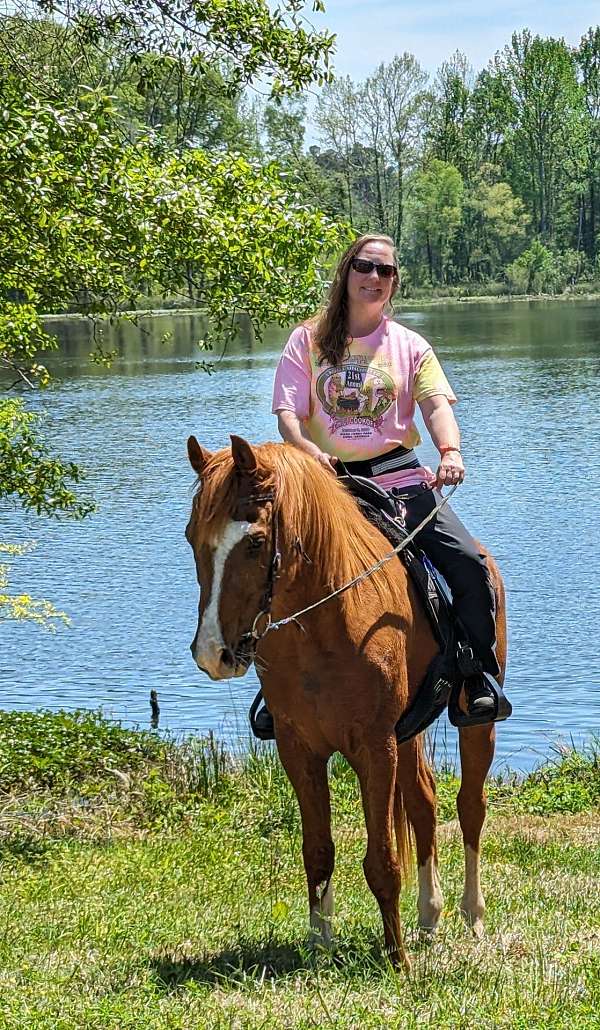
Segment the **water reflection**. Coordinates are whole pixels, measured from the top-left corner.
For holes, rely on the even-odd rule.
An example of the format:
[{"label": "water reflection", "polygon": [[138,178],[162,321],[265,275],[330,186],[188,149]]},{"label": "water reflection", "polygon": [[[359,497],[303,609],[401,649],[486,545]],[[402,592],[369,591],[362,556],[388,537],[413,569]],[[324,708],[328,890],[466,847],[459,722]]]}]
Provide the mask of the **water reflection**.
[{"label": "water reflection", "polygon": [[[72,614],[74,627],[51,637],[28,625],[3,624],[3,704],[7,707],[99,706],[117,717],[148,724],[150,690],[159,694],[161,728],[214,730],[230,738],[246,733],[245,712],[258,683],[252,670],[245,679],[215,685],[200,674],[188,655],[198,605],[192,557],[183,537],[194,479],[185,457],[185,439],[193,431],[207,448],[223,447],[232,431],[259,442],[276,436],[269,405],[273,368],[286,334],[273,327],[258,341],[247,330],[225,353],[212,377],[196,371],[197,343],[205,331],[200,314],[171,312],[105,329],[103,347],[119,352],[111,370],[91,365],[87,357],[95,342],[90,325],[70,320],[50,323],[61,339],[61,352],[51,359],[55,380],[49,391],[32,399],[34,406],[46,411],[53,440],[64,456],[87,466],[99,513],[81,524],[33,518],[5,505],[1,512],[1,540],[38,539],[37,550],[13,562],[13,588],[51,599]],[[600,725],[598,618],[600,591],[596,574],[600,550],[597,528],[600,503],[598,383],[600,338],[595,304],[554,302],[434,308],[404,313],[404,321],[434,341],[460,399],[459,413],[468,468],[468,482],[457,495],[457,509],[471,529],[494,550],[505,576],[509,603],[510,655],[508,686],[516,715],[498,730],[500,759],[525,769],[558,737],[579,739]],[[422,460],[434,462],[432,446],[424,443]],[[449,732],[446,744],[453,754],[456,738]]]}]

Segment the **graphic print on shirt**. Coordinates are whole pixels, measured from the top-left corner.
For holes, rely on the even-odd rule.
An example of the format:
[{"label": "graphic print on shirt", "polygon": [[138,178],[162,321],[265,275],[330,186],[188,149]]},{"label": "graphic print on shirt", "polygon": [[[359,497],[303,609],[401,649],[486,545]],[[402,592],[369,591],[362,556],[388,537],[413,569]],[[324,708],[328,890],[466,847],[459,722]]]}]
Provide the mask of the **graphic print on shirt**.
[{"label": "graphic print on shirt", "polygon": [[340,435],[347,437],[368,435],[380,427],[384,416],[396,399],[396,387],[391,376],[380,367],[374,366],[351,357],[338,366],[326,368],[319,376],[315,385],[316,393],[324,411],[330,418],[329,431],[331,435],[348,426],[349,431]]}]

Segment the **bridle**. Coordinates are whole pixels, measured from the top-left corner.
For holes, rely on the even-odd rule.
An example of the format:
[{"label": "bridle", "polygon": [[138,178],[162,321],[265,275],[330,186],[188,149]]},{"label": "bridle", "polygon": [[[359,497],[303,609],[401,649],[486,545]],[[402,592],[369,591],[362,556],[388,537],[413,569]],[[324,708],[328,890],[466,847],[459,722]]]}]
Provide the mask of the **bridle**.
[{"label": "bridle", "polygon": [[[271,529],[271,537],[272,541],[271,558],[265,588],[261,600],[259,610],[253,621],[251,629],[241,636],[237,651],[245,651],[244,645],[249,644],[250,658],[257,644],[273,626],[271,612],[274,588],[281,570],[282,558],[279,545],[279,527],[277,514],[272,508]],[[240,498],[240,502],[249,504],[274,503],[275,495],[273,491],[260,494],[250,494]],[[263,619],[264,625],[260,626]]]}]

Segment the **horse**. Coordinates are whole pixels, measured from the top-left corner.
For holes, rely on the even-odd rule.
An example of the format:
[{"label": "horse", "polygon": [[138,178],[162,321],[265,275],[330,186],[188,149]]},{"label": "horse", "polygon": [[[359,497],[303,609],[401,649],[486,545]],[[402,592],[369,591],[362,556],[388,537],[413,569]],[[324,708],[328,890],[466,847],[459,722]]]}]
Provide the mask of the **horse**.
[{"label": "horse", "polygon": [[[188,458],[199,478],[186,535],[194,553],[200,592],[198,626],[190,649],[198,666],[213,680],[242,676],[255,658],[263,694],[274,719],[277,751],[299,801],[312,936],[319,944],[331,945],[334,858],[327,767],[331,754],[339,751],[358,775],[368,839],[363,866],[366,880],[380,907],[386,951],[393,964],[408,967],[398,908],[401,883],[409,874],[413,836],[418,867],[418,923],[423,935],[433,935],[444,907],[437,862],[435,780],[424,754],[422,735],[399,745],[393,728],[413,698],[438,647],[402,561],[388,562],[369,578],[283,628],[264,633],[271,620],[286,618],[338,589],[390,551],[390,543],[364,518],[351,494],[321,463],[288,443],[253,445],[234,435],[229,449],[211,453],[190,436]],[[464,843],[465,873],[461,912],[475,935],[482,935],[485,905],[480,882],[480,839],[486,811],[484,782],[494,756],[494,724],[460,728],[461,784],[456,805]],[[503,676],[507,656],[503,580],[490,554],[487,558],[496,595],[497,655]]]}]

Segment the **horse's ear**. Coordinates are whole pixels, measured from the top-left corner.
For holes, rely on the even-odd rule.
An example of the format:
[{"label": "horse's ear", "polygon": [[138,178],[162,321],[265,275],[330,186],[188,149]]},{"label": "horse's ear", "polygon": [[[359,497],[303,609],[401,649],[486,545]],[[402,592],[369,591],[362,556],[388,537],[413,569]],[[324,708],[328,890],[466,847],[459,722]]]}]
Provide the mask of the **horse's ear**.
[{"label": "horse's ear", "polygon": [[187,449],[189,460],[195,472],[201,476],[208,461],[212,456],[211,452],[205,449],[200,445],[195,436],[189,436],[187,443]]},{"label": "horse's ear", "polygon": [[231,447],[234,464],[239,471],[248,474],[252,474],[256,472],[257,466],[256,456],[250,444],[244,439],[235,435],[231,435]]}]

